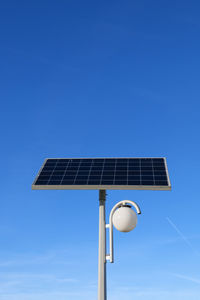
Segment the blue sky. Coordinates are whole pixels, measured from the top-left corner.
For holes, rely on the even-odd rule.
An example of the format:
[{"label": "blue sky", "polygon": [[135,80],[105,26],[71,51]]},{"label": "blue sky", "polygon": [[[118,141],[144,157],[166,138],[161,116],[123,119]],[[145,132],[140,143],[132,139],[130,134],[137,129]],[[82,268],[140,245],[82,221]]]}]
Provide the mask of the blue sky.
[{"label": "blue sky", "polygon": [[199,138],[200,123],[199,119],[200,101],[199,81],[200,69],[200,41],[199,1],[117,1],[42,1],[8,1],[1,2],[0,15],[0,46],[1,154],[0,241],[0,300],[80,300],[97,299],[98,221],[98,191],[31,191],[31,185],[44,159],[51,157],[166,157],[173,191],[109,191],[107,199],[107,218],[114,204],[123,199],[128,199],[138,202],[142,211],[137,228],[127,235],[114,230],[115,254],[115,263],[107,266],[109,300],[169,300],[198,300],[200,292],[200,271],[199,170],[200,165],[199,156],[200,147]]}]

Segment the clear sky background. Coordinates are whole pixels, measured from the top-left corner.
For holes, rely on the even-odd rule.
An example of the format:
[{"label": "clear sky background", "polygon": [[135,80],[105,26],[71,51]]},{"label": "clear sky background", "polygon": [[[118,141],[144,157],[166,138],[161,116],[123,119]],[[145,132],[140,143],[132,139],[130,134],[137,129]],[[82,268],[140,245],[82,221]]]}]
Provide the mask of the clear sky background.
[{"label": "clear sky background", "polygon": [[197,300],[200,296],[200,249],[199,190],[200,182],[199,171],[200,91],[199,86],[200,78],[200,1],[171,0],[83,1],[79,0],[45,1],[16,1],[1,1],[0,10],[0,97],[1,165],[0,180],[1,186],[0,209],[0,300],[97,300],[98,224],[98,191],[31,191],[31,185],[44,159],[50,157],[166,157],[173,191],[109,191],[107,199],[107,219],[112,206],[121,200],[128,199],[138,202],[142,211],[137,228],[129,234],[114,231],[115,253],[115,264],[107,264],[108,300]]}]

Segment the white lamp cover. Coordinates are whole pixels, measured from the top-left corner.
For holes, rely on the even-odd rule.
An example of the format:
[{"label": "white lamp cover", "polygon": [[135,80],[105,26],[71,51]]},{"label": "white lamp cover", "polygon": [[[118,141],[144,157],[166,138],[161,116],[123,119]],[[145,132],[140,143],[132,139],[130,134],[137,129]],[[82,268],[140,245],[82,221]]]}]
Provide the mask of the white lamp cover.
[{"label": "white lamp cover", "polygon": [[137,224],[137,215],[134,210],[129,207],[125,206],[122,206],[115,211],[113,215],[113,224],[117,230],[121,231],[122,232],[129,232],[135,228]]}]

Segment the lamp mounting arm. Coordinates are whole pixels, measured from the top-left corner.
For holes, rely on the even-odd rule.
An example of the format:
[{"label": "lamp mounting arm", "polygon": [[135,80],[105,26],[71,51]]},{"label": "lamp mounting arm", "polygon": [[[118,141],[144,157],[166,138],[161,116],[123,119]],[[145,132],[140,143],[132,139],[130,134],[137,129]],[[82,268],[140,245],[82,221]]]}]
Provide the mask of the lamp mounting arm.
[{"label": "lamp mounting arm", "polygon": [[123,200],[119,202],[112,208],[112,209],[110,213],[109,220],[109,224],[106,224],[106,228],[110,229],[109,230],[109,246],[110,254],[106,255],[106,260],[108,260],[112,263],[114,262],[113,251],[114,253],[113,248],[113,215],[117,208],[119,208],[121,206],[126,206],[124,205],[128,204],[132,205],[135,209],[137,213],[137,214],[141,214],[141,211],[138,205],[134,202],[130,200]]}]

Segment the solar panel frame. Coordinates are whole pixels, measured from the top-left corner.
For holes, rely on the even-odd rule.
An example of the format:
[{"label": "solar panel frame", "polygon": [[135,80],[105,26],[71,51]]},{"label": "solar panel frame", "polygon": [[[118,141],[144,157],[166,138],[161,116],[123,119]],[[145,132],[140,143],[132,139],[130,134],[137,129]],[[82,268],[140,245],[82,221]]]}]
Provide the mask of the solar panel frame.
[{"label": "solar panel frame", "polygon": [[[171,184],[165,157],[136,157],[138,158],[130,157],[124,158],[118,157],[108,158],[46,158],[35,179],[32,185],[32,190],[105,190],[171,190]],[[164,168],[167,181],[167,185],[161,185],[150,184],[155,180],[155,176],[159,177],[163,172],[163,167],[156,167],[156,174],[152,171],[154,166],[152,159],[160,159],[164,160]],[[36,184],[37,181],[42,171],[45,170],[46,174],[51,174],[51,176],[47,175],[47,177],[52,179],[50,184]],[[104,169],[99,169],[103,163],[106,165],[105,175],[107,180],[102,180],[103,184],[98,184],[97,178],[103,178]],[[146,181],[146,185],[141,184],[141,176],[151,179],[150,178],[152,172],[154,178],[150,180]],[[130,158],[132,161],[132,167],[129,167],[125,172],[125,166]],[[90,174],[92,171],[92,178],[97,177],[93,181],[89,181],[88,168],[90,165]],[[80,173],[79,178],[82,179],[76,183],[80,184],[74,184],[74,183],[79,171]],[[124,177],[127,171],[127,183],[123,185],[123,175]],[[114,180],[112,181],[112,172],[114,173],[115,183],[119,179],[118,184],[113,184]],[[56,184],[58,179],[62,177],[63,184]],[[72,160],[70,168],[66,168],[67,161],[69,166],[69,160]],[[115,159],[115,171],[111,166]],[[65,176],[67,169],[68,171],[68,176]],[[54,164],[54,171],[52,171],[52,167]],[[145,170],[142,175],[141,170]],[[84,162],[81,166],[81,163],[84,159]],[[150,161],[152,165],[150,167]],[[56,173],[53,176],[52,173]],[[87,182],[85,181],[87,176]],[[45,175],[41,177],[44,178]],[[63,174],[64,169],[65,173]],[[132,180],[128,181],[132,178]],[[159,182],[158,178],[157,182]]]}]

